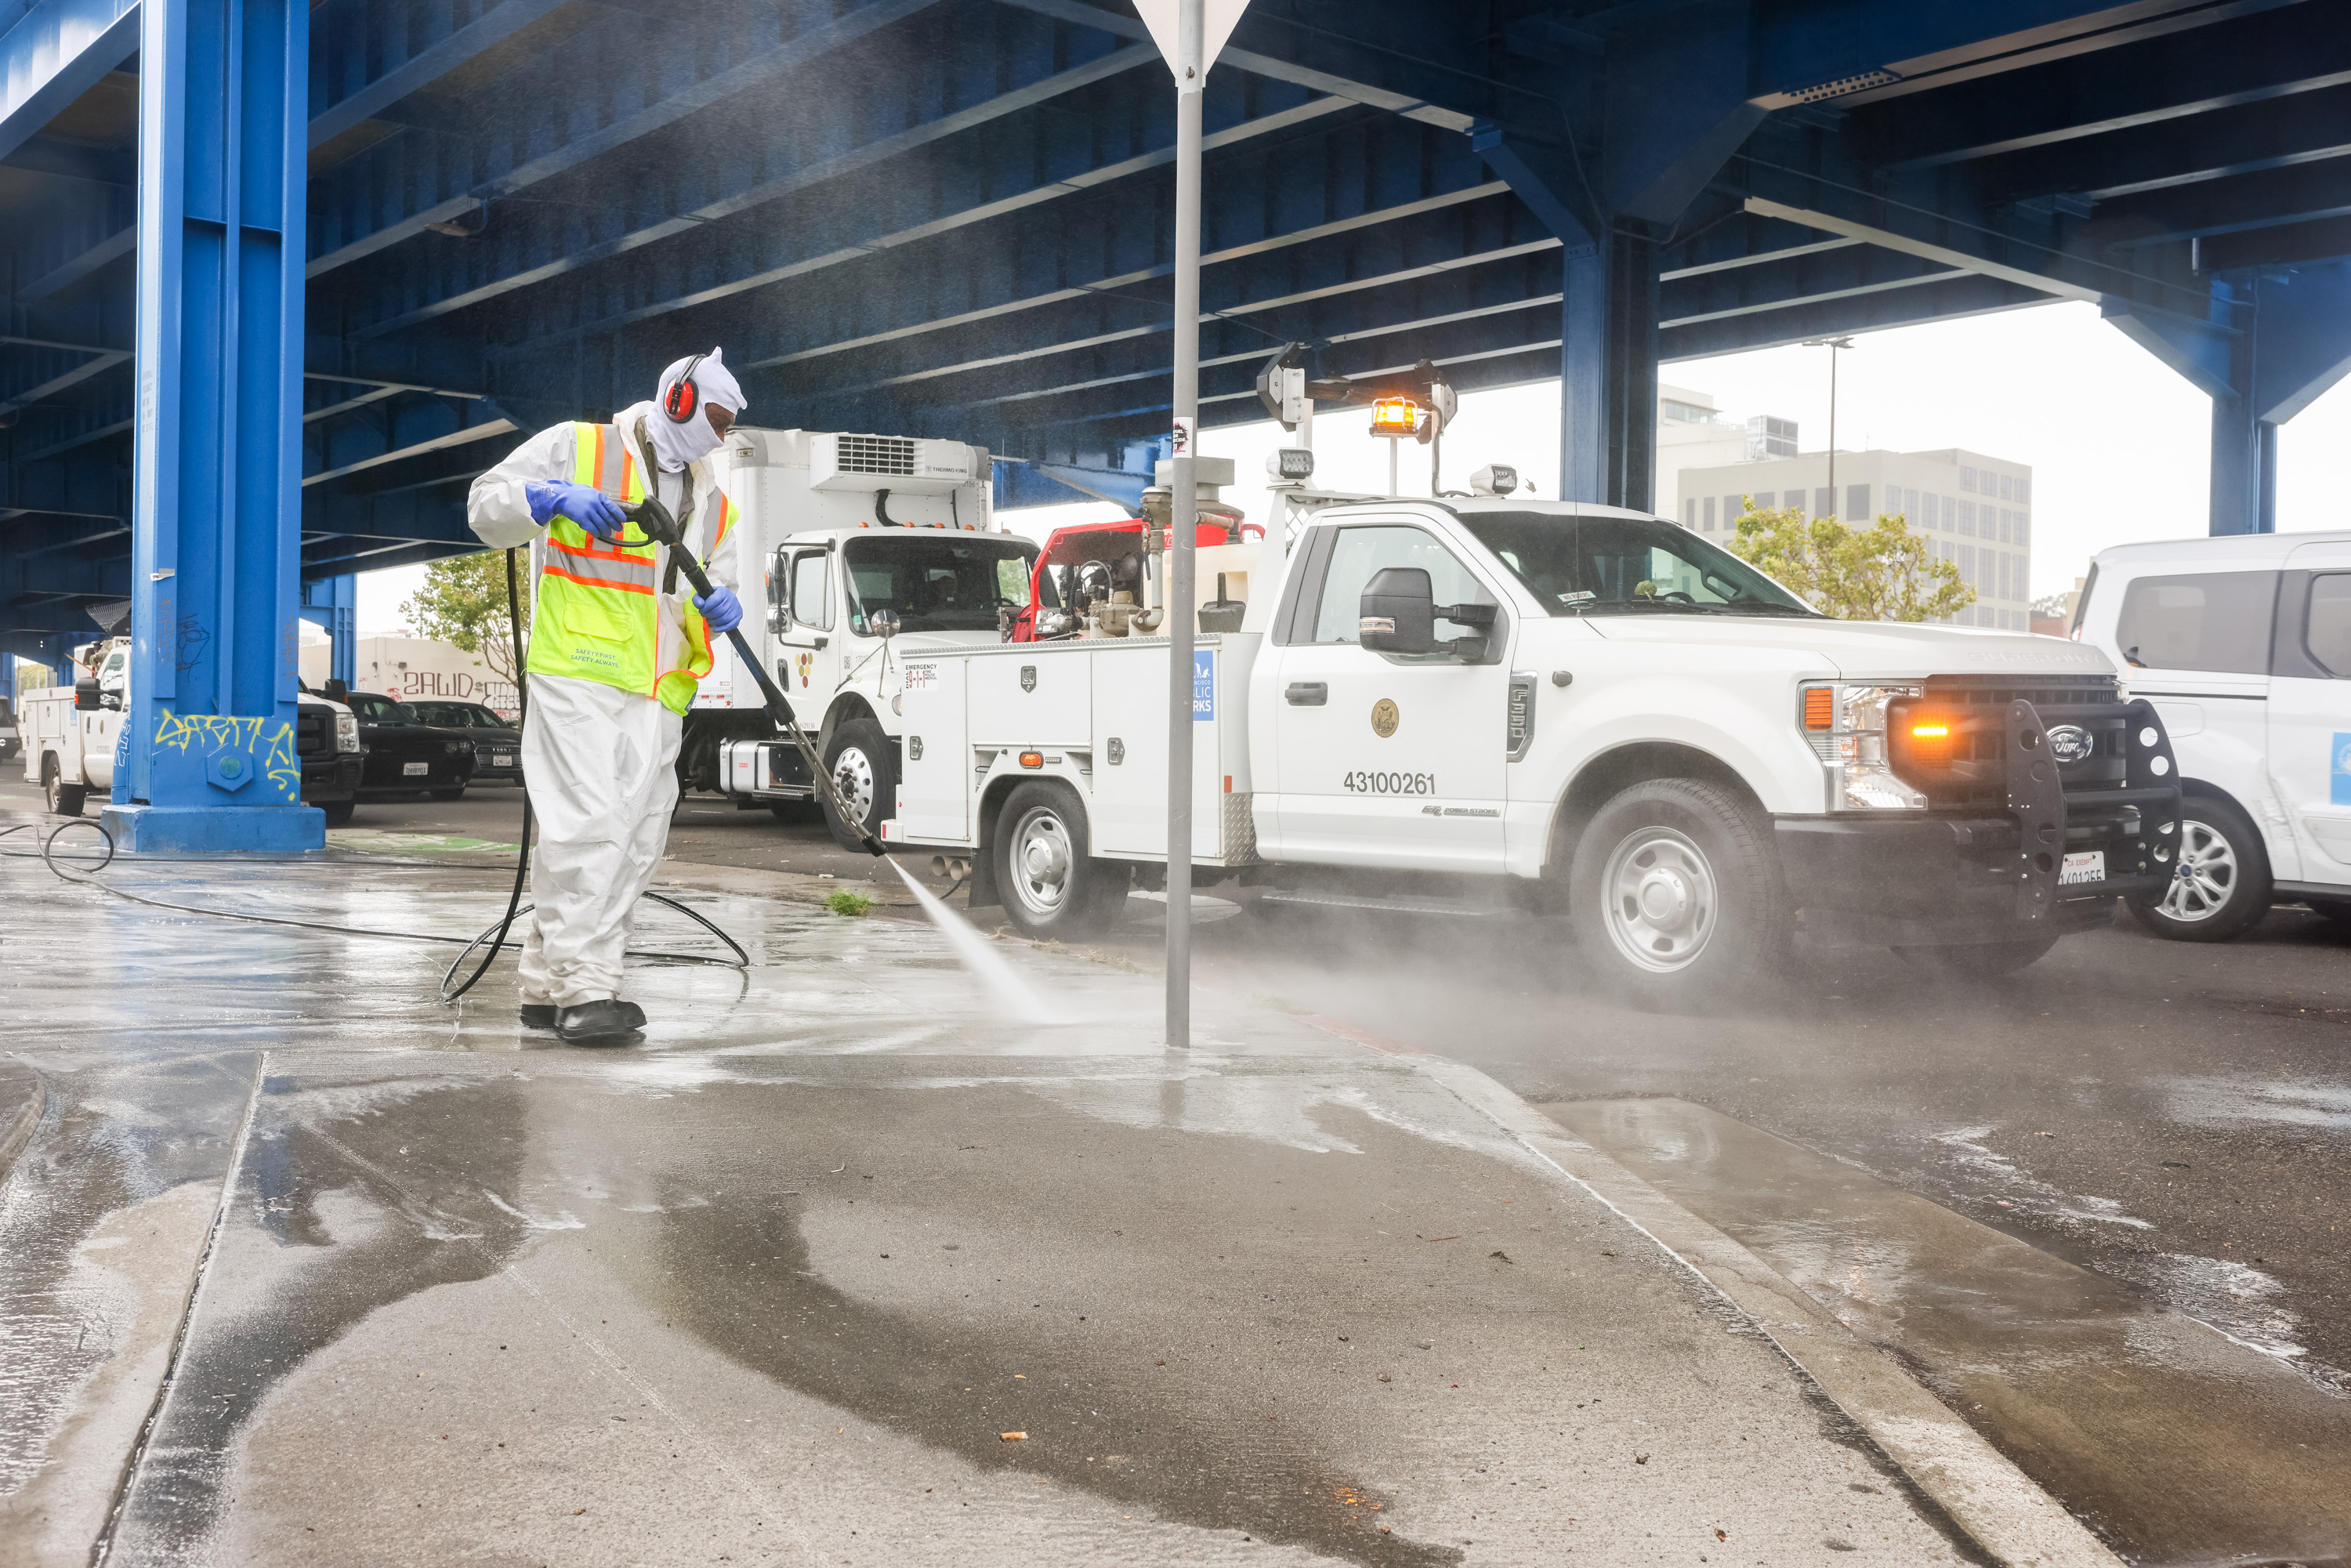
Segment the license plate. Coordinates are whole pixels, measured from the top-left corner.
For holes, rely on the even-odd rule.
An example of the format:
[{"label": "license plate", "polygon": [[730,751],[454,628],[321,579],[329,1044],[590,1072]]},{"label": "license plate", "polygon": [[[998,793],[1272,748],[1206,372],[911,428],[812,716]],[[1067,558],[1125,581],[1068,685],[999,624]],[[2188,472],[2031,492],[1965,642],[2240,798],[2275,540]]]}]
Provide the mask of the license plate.
[{"label": "license plate", "polygon": [[491,759],[491,765],[495,767],[511,767],[515,765],[515,758],[513,754],[493,754]]},{"label": "license plate", "polygon": [[412,761],[404,764],[402,768],[403,776],[413,777],[428,776],[430,763],[420,761]]},{"label": "license plate", "polygon": [[2105,872],[2104,852],[2070,852],[2064,856],[2060,877],[2061,885],[2097,883],[2105,880]]}]

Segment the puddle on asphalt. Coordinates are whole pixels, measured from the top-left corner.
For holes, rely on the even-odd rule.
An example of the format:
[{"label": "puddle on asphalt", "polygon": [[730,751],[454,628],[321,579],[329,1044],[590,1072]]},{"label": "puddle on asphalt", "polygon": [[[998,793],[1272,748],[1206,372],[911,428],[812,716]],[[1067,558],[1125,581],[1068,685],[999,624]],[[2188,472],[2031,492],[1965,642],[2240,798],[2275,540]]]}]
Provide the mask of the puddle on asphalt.
[{"label": "puddle on asphalt", "polygon": [[2351,1086],[2309,1082],[2258,1082],[2215,1078],[2171,1079],[2163,1088],[2167,1112],[2173,1120],[2194,1126],[2256,1123],[2341,1129],[2351,1128]]},{"label": "puddle on asphalt", "polygon": [[[2275,1281],[2245,1266],[2174,1255],[2157,1266],[2195,1317],[1829,1158],[1687,1102],[1648,1099],[1545,1105],[1552,1117],[1761,1256],[1865,1339],[1887,1350],[2135,1564],[2336,1563],[2351,1555],[2351,1496],[2343,1457],[2351,1451],[2351,1403],[2290,1366],[2292,1320],[2274,1305]],[[1958,1129],[1941,1141],[2005,1183],[2038,1185],[1980,1142],[1985,1129]]]}]

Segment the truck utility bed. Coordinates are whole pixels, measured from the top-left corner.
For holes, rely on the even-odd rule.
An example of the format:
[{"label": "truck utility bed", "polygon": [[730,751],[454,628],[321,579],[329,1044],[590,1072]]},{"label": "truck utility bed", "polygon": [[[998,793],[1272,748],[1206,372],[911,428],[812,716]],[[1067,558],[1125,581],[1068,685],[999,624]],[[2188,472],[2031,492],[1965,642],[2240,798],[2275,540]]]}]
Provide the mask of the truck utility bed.
[{"label": "truck utility bed", "polygon": [[[1089,819],[1092,854],[1128,861],[1165,861],[1170,640],[1161,636],[928,649],[904,661],[907,726],[896,816],[883,827],[887,841],[913,846],[973,848],[997,799],[1023,779],[1057,779],[1077,791]],[[1198,864],[1236,868],[1258,862],[1248,750],[1248,675],[1261,640],[1257,632],[1199,635],[1194,652],[1193,859]]]}]

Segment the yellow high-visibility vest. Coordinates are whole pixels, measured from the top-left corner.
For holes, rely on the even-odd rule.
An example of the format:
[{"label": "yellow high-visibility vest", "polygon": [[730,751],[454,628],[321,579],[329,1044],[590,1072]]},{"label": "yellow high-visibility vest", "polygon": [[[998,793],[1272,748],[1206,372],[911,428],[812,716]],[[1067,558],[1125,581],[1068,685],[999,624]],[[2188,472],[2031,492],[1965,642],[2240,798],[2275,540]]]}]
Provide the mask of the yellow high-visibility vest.
[{"label": "yellow high-visibility vest", "polygon": [[[559,512],[549,522],[541,549],[528,661],[528,673],[591,680],[655,698],[683,715],[715,662],[707,623],[687,596],[677,603],[677,618],[664,614],[659,578],[662,549],[631,522],[616,542],[607,544]],[[589,485],[627,506],[645,497],[644,476],[622,432],[612,425],[575,423],[575,483]],[[696,516],[717,518],[715,531],[704,525],[709,546],[705,568],[736,524],[737,509],[695,463],[685,476],[697,494]]]}]

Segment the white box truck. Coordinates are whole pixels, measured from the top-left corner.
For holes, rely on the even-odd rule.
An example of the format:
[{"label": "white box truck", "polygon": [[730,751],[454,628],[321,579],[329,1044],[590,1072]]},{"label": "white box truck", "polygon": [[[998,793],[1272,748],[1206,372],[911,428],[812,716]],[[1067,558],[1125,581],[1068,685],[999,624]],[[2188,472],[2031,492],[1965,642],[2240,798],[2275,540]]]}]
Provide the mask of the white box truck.
[{"label": "white box truck", "polygon": [[[1025,605],[1037,546],[995,528],[989,453],[960,443],[899,436],[737,428],[719,458],[724,486],[744,515],[732,540],[746,615],[744,629],[868,830],[877,830],[894,804],[903,721],[895,706],[899,660],[928,648],[998,642],[1000,607]],[[817,790],[795,746],[775,739],[756,685],[723,639],[687,718],[678,767],[684,784],[770,804],[781,817],[816,809]],[[862,848],[859,834],[824,805],[827,820],[843,847]],[[873,617],[885,611],[896,618],[896,638],[879,636]]]},{"label": "white box truck", "polygon": [[[1495,901],[1571,914],[1584,949],[1636,999],[1665,1006],[1767,969],[1797,933],[1818,945],[1886,945],[1967,974],[1998,974],[2036,960],[2064,935],[2107,924],[2116,896],[2159,889],[2172,871],[2179,795],[2170,749],[2152,707],[2122,693],[2108,659],[2090,646],[1980,629],[1834,621],[1703,538],[1649,516],[1599,506],[1499,499],[1340,504],[1311,514],[1232,632],[1201,637],[1194,674],[1194,845],[1199,883],[1236,883],[1269,901],[1401,902],[1484,888]],[[905,767],[889,842],[971,855],[974,904],[1000,904],[1014,926],[1035,936],[1081,936],[1165,875],[1168,643],[1131,637],[907,650],[898,659]]]},{"label": "white box truck", "polygon": [[2173,738],[2185,791],[2183,838],[2174,876],[2159,890],[2132,898],[2134,915],[2153,933],[2174,940],[2227,941],[2259,921],[2277,899],[2300,900],[2332,921],[2351,926],[2351,531],[2199,538],[2121,546],[2099,553],[2076,604],[2074,636],[2125,667],[2133,694],[2151,701]]}]

